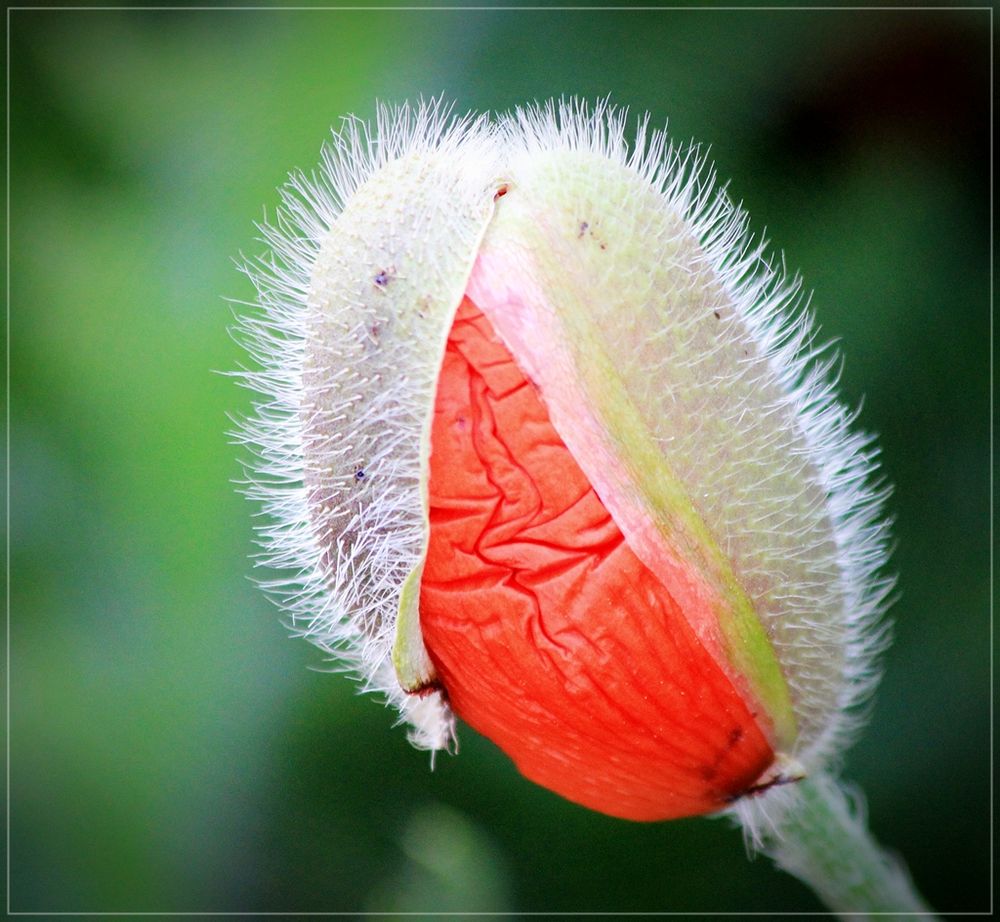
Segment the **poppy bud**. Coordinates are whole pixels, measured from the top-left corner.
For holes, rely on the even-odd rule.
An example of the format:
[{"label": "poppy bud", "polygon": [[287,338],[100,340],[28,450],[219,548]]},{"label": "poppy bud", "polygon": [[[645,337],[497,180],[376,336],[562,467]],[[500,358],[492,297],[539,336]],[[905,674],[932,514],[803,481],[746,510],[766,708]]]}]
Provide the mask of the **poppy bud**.
[{"label": "poppy bud", "polygon": [[268,563],[290,575],[271,584],[302,633],[402,710],[417,746],[446,748],[456,714],[498,744],[528,777],[581,804],[616,816],[647,820],[718,811],[745,796],[806,776],[845,748],[873,679],[879,619],[891,581],[878,575],[887,555],[882,490],[872,481],[875,451],[833,394],[833,357],[819,347],[797,283],[773,267],[696,149],[676,148],[642,122],[630,146],[621,111],[568,104],[524,111],[500,120],[454,119],[435,105],[381,111],[374,132],[350,120],[326,150],[318,177],[294,176],[275,224],[261,228],[273,255],[249,266],[263,312],[241,320],[259,369],[245,378],[268,398],[244,430],[262,460],[250,489],[271,515],[261,531]]}]

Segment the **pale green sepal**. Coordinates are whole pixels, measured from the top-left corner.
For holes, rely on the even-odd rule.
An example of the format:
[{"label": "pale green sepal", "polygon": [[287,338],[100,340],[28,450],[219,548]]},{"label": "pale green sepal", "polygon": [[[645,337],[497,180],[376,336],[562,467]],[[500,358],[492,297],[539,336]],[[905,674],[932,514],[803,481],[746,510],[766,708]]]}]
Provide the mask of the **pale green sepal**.
[{"label": "pale green sepal", "polygon": [[[788,684],[751,590],[758,575],[745,565],[760,551],[769,564],[767,538],[757,547],[737,548],[742,526],[755,535],[760,517],[806,510],[800,520],[829,542],[829,526],[815,515],[808,470],[788,473],[789,455],[795,465],[795,430],[780,413],[781,392],[768,381],[766,362],[752,368],[755,346],[734,315],[735,305],[713,270],[684,214],[635,171],[595,152],[534,150],[512,162],[510,193],[500,202],[470,284],[470,293],[542,394],[556,428],[641,560],[671,588],[703,643],[772,729],[774,747],[793,752],[798,730]],[[773,466],[763,466],[773,454],[772,443],[779,449]],[[782,566],[801,569],[793,554]],[[765,574],[770,590],[781,573]],[[706,495],[724,484],[727,495]]]},{"label": "pale green sepal", "polygon": [[424,645],[419,613],[419,597],[423,566],[423,560],[405,579],[400,595],[399,611],[392,654],[392,661],[400,686],[409,693],[417,692],[432,685],[436,678],[434,667]]},{"label": "pale green sepal", "polygon": [[446,140],[436,149],[417,149],[382,165],[355,191],[325,237],[313,269],[308,299],[310,317],[304,368],[305,485],[311,508],[311,524],[324,550],[324,578],[358,636],[363,659],[370,662],[370,681],[397,701],[399,692],[421,691],[434,681],[434,670],[422,640],[419,621],[420,576],[428,539],[428,472],[431,424],[438,376],[452,320],[461,300],[483,233],[493,212],[497,170],[490,146],[473,135],[451,150]]}]

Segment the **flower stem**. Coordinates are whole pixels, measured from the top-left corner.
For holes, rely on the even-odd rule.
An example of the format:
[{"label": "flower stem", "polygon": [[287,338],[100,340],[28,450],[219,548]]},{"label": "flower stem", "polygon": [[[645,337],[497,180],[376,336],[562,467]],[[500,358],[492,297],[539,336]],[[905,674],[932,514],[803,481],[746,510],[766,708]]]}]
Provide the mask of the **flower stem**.
[{"label": "flower stem", "polygon": [[905,917],[934,918],[933,913],[917,891],[902,860],[879,845],[869,832],[863,809],[835,778],[820,773],[778,792],[771,804],[748,805],[738,813],[751,839],[782,868],[807,884],[828,907],[842,917],[856,919],[884,913]]}]

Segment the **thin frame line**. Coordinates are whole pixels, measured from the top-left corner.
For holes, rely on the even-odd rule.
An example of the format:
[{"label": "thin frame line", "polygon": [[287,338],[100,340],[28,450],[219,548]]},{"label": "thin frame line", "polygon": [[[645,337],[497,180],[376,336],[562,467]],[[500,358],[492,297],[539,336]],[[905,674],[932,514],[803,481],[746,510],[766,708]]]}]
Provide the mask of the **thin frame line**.
[{"label": "thin frame line", "polygon": [[[987,10],[989,14],[990,46],[989,75],[989,297],[989,459],[990,619],[990,687],[995,692],[995,637],[993,588],[995,575],[994,460],[994,332],[994,176],[994,21],[992,4],[956,6],[363,6],[7,6],[6,15],[5,222],[6,226],[5,397],[5,500],[6,640],[5,663],[5,703],[6,733],[5,748],[6,824],[6,913],[19,916],[251,916],[381,916],[384,912],[336,911],[304,912],[220,911],[176,912],[165,911],[111,912],[53,911],[12,911],[11,906],[11,575],[10,565],[11,547],[11,389],[10,385],[11,345],[11,202],[11,14],[15,11],[64,12],[222,11],[329,12],[440,12],[658,12],[662,11],[779,12],[939,12]],[[682,911],[628,912],[394,912],[401,916],[644,916],[692,915]],[[990,803],[990,909],[985,912],[974,911],[948,912],[957,917],[989,915],[993,913],[995,876],[994,817],[995,787],[992,769],[989,777]],[[707,916],[830,916],[830,912],[714,912],[698,912]],[[991,693],[989,705],[991,770],[993,760],[995,702]],[[898,913],[876,912],[872,916],[894,916]]]}]

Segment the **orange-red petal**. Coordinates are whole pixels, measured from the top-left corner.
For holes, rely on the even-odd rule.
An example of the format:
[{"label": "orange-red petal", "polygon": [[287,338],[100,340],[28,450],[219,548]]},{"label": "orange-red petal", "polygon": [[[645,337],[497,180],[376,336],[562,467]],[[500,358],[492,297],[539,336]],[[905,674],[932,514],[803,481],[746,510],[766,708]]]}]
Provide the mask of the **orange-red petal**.
[{"label": "orange-red petal", "polygon": [[609,814],[637,820],[656,820],[714,811],[751,786],[773,760],[774,753],[737,690],[698,641],[670,591],[639,561],[551,424],[543,401],[480,311],[467,297],[456,315],[440,375],[433,422],[430,473],[430,540],[421,588],[420,611],[424,641],[455,712],[506,751],[526,776],[574,801]]}]

